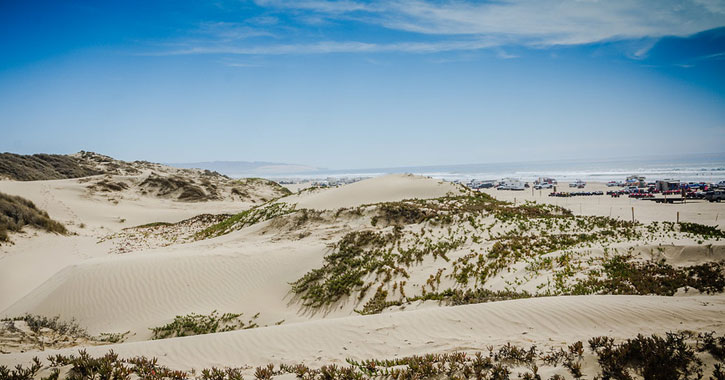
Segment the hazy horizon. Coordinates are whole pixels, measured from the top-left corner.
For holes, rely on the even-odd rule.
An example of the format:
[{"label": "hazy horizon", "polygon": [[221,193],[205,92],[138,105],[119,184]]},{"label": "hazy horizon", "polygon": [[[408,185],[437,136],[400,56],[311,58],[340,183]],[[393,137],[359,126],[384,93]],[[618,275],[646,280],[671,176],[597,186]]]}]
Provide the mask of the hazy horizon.
[{"label": "hazy horizon", "polygon": [[569,159],[538,161],[497,162],[419,166],[364,168],[315,168],[307,166],[281,163],[258,163],[226,161],[187,163],[167,163],[174,167],[208,169],[234,177],[261,177],[276,180],[307,179],[321,179],[327,177],[369,177],[397,173],[409,173],[449,180],[493,180],[510,177],[532,180],[541,176],[554,177],[563,181],[579,179],[602,182],[623,180],[627,176],[636,174],[645,176],[651,180],[660,179],[676,179],[686,181],[696,181],[717,182],[725,180],[725,153],[700,153],[698,154],[681,154],[611,158]]}]

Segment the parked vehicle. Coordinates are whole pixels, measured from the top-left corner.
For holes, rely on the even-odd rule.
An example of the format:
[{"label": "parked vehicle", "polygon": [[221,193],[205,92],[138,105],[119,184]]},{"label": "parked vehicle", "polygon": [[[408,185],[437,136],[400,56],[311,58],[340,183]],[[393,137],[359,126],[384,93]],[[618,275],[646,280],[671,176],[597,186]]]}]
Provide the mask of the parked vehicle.
[{"label": "parked vehicle", "polygon": [[535,189],[548,189],[553,188],[553,184],[551,183],[541,183],[534,186]]},{"label": "parked vehicle", "polygon": [[710,202],[720,202],[720,201],[725,199],[725,191],[721,190],[715,190],[713,191],[709,191],[705,193],[705,199],[709,201]]},{"label": "parked vehicle", "polygon": [[482,189],[493,188],[494,186],[494,182],[496,181],[490,180],[473,180],[469,182],[467,186],[473,189]]},{"label": "parked vehicle", "polygon": [[644,198],[653,198],[655,197],[654,194],[643,192],[638,192],[634,193],[630,193],[629,196],[631,198],[641,199]]},{"label": "parked vehicle", "polygon": [[538,179],[534,181],[534,185],[536,185],[545,184],[556,185],[557,183],[556,179],[548,177],[539,177]]},{"label": "parked vehicle", "polygon": [[596,191],[592,192],[553,192],[548,195],[551,197],[565,197],[586,196],[590,196],[603,195],[605,194],[601,191]]},{"label": "parked vehicle", "polygon": [[575,182],[569,183],[569,187],[576,188],[584,188],[586,184],[584,181],[580,180],[576,180]]},{"label": "parked vehicle", "polygon": [[517,179],[509,178],[505,178],[499,182],[499,184],[497,188],[499,190],[510,190],[521,191],[525,190],[525,184],[521,181]]}]

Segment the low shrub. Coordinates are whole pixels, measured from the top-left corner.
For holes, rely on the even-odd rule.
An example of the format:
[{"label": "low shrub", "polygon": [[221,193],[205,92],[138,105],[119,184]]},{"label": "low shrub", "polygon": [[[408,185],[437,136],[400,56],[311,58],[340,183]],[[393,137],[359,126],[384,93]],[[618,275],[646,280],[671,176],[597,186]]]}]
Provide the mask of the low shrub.
[{"label": "low shrub", "polygon": [[31,201],[21,197],[0,193],[0,242],[9,240],[8,232],[21,232],[24,226],[31,226],[49,232],[62,234],[66,234],[67,230],[64,225],[50,218],[46,212],[37,208],[35,204]]},{"label": "low shrub", "polygon": [[687,267],[674,267],[668,264],[664,260],[658,261],[636,262],[630,256],[618,255],[604,261],[602,271],[591,271],[589,277],[575,284],[571,293],[576,294],[590,294],[594,293],[611,294],[658,295],[671,296],[680,288],[689,287],[704,293],[719,293],[725,291],[725,277],[723,264],[711,262]]},{"label": "low shrub", "polygon": [[245,323],[241,318],[242,314],[228,313],[220,314],[215,310],[208,315],[204,315],[193,313],[182,316],[176,316],[172,322],[163,326],[151,328],[153,335],[153,339],[162,339],[195,335],[199,335],[259,327],[254,321],[258,318],[258,313]]},{"label": "low shrub", "polygon": [[212,225],[208,227],[196,234],[196,239],[199,240],[221,236],[230,232],[283,215],[291,213],[295,211],[295,206],[281,202],[277,203],[273,202],[264,204],[231,216],[220,222]]},{"label": "low shrub", "polygon": [[716,239],[725,238],[725,231],[722,231],[715,227],[696,223],[684,222],[680,222],[679,225],[680,232],[687,233],[702,237],[708,239]]},{"label": "low shrub", "polygon": [[[517,371],[519,379],[541,379],[539,369],[546,368],[552,375],[551,379],[563,379],[561,366],[576,379],[584,378],[583,357],[589,352],[596,356],[598,367],[595,363],[586,370],[593,378],[610,379],[629,379],[640,378],[655,380],[665,379],[679,380],[704,378],[704,365],[699,356],[710,353],[706,339],[725,340],[725,337],[715,337],[713,333],[696,336],[686,332],[670,333],[664,335],[638,336],[618,343],[610,337],[593,337],[586,348],[581,341],[542,353],[536,346],[522,347],[508,343],[497,348],[489,345],[488,352],[478,351],[469,353],[459,352],[419,355],[390,359],[347,360],[348,366],[326,365],[319,368],[312,368],[304,364],[288,364],[259,366],[254,369],[255,379],[271,379],[279,375],[294,374],[298,379],[313,380],[392,379],[509,379]],[[243,380],[243,368],[208,368],[198,372],[175,371],[158,364],[157,358],[135,357],[124,360],[112,351],[95,358],[82,349],[77,355],[55,355],[48,358],[51,375],[43,379],[61,379],[61,366],[64,380],[117,379],[177,380],[182,379],[207,380]],[[19,380],[33,380],[43,367],[39,359],[35,358],[28,368],[19,364],[14,370],[0,365],[0,379]],[[711,379],[721,379],[723,375],[722,362],[714,364]]]}]

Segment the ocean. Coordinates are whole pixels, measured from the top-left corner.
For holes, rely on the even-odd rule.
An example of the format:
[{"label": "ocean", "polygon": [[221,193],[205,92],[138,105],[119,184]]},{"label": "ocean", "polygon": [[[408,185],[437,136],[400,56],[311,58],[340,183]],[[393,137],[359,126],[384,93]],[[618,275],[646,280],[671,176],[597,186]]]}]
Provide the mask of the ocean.
[{"label": "ocean", "polygon": [[[359,177],[371,177],[393,173],[409,173],[441,179],[466,181],[475,180],[497,180],[510,177],[528,181],[532,181],[539,177],[551,177],[563,182],[576,180],[604,182],[613,181],[624,181],[627,176],[632,175],[644,176],[647,180],[672,179],[687,182],[715,182],[725,181],[725,153],[713,154],[686,154],[652,157],[639,157],[597,160],[566,160],[454,165],[418,166],[345,170],[320,170],[292,173],[279,173],[261,176],[275,180],[292,180]],[[243,173],[225,173],[235,177],[245,177]]]}]

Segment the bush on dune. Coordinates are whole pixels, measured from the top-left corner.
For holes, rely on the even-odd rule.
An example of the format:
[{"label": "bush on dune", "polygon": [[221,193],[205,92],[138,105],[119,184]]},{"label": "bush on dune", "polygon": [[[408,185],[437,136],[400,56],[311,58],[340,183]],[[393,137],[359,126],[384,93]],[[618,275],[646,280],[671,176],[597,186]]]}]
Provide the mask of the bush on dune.
[{"label": "bush on dune", "polygon": [[[254,371],[254,379],[270,379],[284,375],[294,375],[297,379],[316,380],[388,379],[543,379],[543,372],[554,373],[549,379],[575,378],[628,379],[638,378],[678,380],[701,379],[709,372],[711,379],[725,379],[721,354],[725,338],[711,333],[669,332],[664,335],[638,336],[618,342],[607,336],[590,338],[587,346],[582,340],[569,345],[543,350],[535,346],[523,347],[508,343],[498,347],[488,346],[488,351],[435,353],[387,359],[347,360],[348,365],[329,364],[314,369],[303,363],[259,366]],[[77,355],[55,355],[48,358],[50,375],[43,379],[123,379],[138,378],[152,380],[180,379],[219,380],[242,380],[244,371],[250,367],[204,369],[199,372],[176,371],[159,364],[156,358],[136,357],[125,359],[112,351],[95,358],[82,349]],[[43,367],[39,359],[35,358],[29,366],[18,365],[14,370],[0,365],[0,379],[29,380],[37,377]],[[596,359],[596,364],[591,361],[587,357]],[[588,361],[591,365],[583,366]]]},{"label": "bush on dune", "polygon": [[241,318],[243,314],[228,313],[220,314],[215,310],[208,315],[204,315],[193,313],[182,316],[176,316],[174,320],[168,324],[163,326],[152,328],[153,335],[153,339],[164,339],[168,338],[207,334],[259,327],[255,321],[260,314],[255,315],[250,320],[245,323]]},{"label": "bush on dune", "polygon": [[31,226],[45,231],[63,234],[67,233],[66,228],[60,223],[51,219],[46,212],[37,208],[33,202],[22,197],[9,195],[4,193],[0,193],[0,242],[9,241],[8,232],[20,232],[24,226]]},{"label": "bush on dune", "polygon": [[[58,316],[50,317],[31,314],[26,314],[19,317],[0,319],[0,353],[7,353],[3,351],[9,347],[11,351],[22,352],[28,349],[37,349],[41,350],[66,347],[85,344],[106,344],[119,343],[125,341],[130,332],[116,333],[101,333],[96,336],[90,335],[87,330],[78,324],[74,319],[68,320],[63,320]],[[4,379],[1,375],[0,379]]]}]

